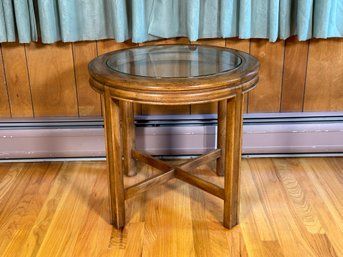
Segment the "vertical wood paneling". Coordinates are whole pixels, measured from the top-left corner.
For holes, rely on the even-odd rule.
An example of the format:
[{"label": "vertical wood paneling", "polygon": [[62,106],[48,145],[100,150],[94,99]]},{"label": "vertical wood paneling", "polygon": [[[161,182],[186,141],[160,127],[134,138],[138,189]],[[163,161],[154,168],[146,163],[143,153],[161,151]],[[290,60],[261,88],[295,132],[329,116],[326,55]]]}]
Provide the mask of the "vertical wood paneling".
[{"label": "vertical wood paneling", "polygon": [[82,116],[94,116],[101,115],[101,108],[100,95],[90,88],[89,81],[88,64],[91,60],[97,56],[97,49],[96,42],[79,42],[73,44],[73,50],[75,73],[75,78],[77,87],[79,115]]},{"label": "vertical wood paneling", "polygon": [[[88,62],[98,54],[103,54],[107,52],[138,45],[130,42],[117,43],[113,40],[103,40],[95,42],[79,42],[72,45],[67,43],[60,43],[52,45],[45,45],[33,43],[26,46],[15,43],[2,43],[0,50],[0,118],[17,117],[50,116],[86,116],[101,115],[99,96],[89,87],[87,66]],[[313,40],[305,42],[300,42],[293,36],[289,40],[272,43],[259,39],[243,40],[235,38],[225,39],[211,39],[201,40],[191,43],[223,46],[249,52],[261,61],[260,83],[245,99],[250,112],[331,111],[343,111],[343,85],[342,81],[343,65],[343,39]],[[215,113],[217,109],[217,103],[188,106],[169,106],[135,105],[135,113],[148,115],[165,114],[188,114]],[[187,38],[173,38],[148,42],[139,45],[176,44],[191,44]]]},{"label": "vertical wood paneling", "polygon": [[309,55],[307,75],[307,79],[304,102],[304,111],[343,111],[343,39],[328,39],[326,40],[311,40],[309,51]]},{"label": "vertical wood paneling", "polygon": [[[190,114],[190,105],[170,106],[166,106],[146,105],[142,105],[142,114],[145,115],[152,115],[173,114]],[[186,38],[172,38],[174,39],[169,39],[157,40],[144,43],[138,45],[149,45],[170,44],[190,44],[190,41]]]},{"label": "vertical wood paneling", "polygon": [[250,53],[254,56],[259,59],[261,64],[259,84],[254,90],[250,91],[248,98],[248,112],[279,112],[280,110],[281,89],[282,79],[283,66],[284,52],[284,41],[280,41],[273,43],[269,42],[266,40],[257,40],[253,39],[251,42],[251,48]]},{"label": "vertical wood paneling", "polygon": [[230,38],[225,40],[226,44],[224,45],[228,48],[230,48],[242,51],[248,53],[249,53],[250,49],[250,41],[251,40],[247,39]]},{"label": "vertical wood paneling", "polygon": [[196,41],[192,41],[191,44],[196,45],[210,45],[222,47],[225,47],[225,39],[200,39]]},{"label": "vertical wood paneling", "polygon": [[2,118],[6,118],[11,117],[8,95],[6,81],[4,71],[3,59],[2,52],[2,45],[0,48],[0,117]]},{"label": "vertical wood paneling", "polygon": [[114,40],[100,40],[102,41],[97,41],[97,47],[98,55],[101,55],[106,53],[109,52],[121,49],[129,48],[138,45],[128,41],[127,41],[119,43]]},{"label": "vertical wood paneling", "polygon": [[31,84],[32,97],[35,116],[78,116],[77,100],[72,50],[72,44],[60,43],[49,45],[44,45],[37,43],[31,43],[27,48],[28,67]]},{"label": "vertical wood paneling", "polygon": [[10,105],[12,117],[33,117],[33,112],[31,94],[28,71],[27,69],[26,54],[25,46],[17,43],[6,43],[2,45],[3,58],[9,97]]},{"label": "vertical wood paneling", "polygon": [[[217,113],[218,107],[218,102],[214,102],[210,103],[200,104],[191,105],[191,114],[200,114]],[[225,39],[202,39],[204,40],[200,40],[192,42],[192,44],[201,45],[210,45],[222,47],[225,47]]]},{"label": "vertical wood paneling", "polygon": [[301,112],[303,108],[303,102],[305,83],[309,42],[305,41],[299,42],[295,36],[286,40],[285,45],[285,54],[283,74],[282,92],[281,105],[281,112]]},{"label": "vertical wood paneling", "polygon": [[139,43],[140,46],[147,45],[152,45],[169,44],[189,44],[191,43],[188,38],[182,37],[177,38],[163,39],[150,41],[143,43]]}]

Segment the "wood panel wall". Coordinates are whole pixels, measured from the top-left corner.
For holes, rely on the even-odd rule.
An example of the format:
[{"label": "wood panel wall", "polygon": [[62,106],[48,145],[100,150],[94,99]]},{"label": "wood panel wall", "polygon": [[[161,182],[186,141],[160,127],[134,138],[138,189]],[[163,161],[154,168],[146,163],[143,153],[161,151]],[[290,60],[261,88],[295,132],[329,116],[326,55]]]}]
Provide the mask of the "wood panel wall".
[{"label": "wood panel wall", "polygon": [[[76,116],[101,116],[101,101],[99,95],[92,91],[88,84],[87,64],[93,58],[106,52],[134,46],[131,42],[117,43],[112,40],[71,43],[58,43],[50,45],[43,45],[39,43],[24,44],[10,43],[1,43],[0,54],[0,118],[39,117]],[[313,40],[300,42],[294,37],[284,41],[271,43],[266,40],[213,39],[190,42],[185,38],[172,39],[149,42],[141,45],[165,43],[208,44],[239,49],[250,53],[258,58],[261,63],[260,81],[258,87],[246,96],[245,112],[292,112],[343,111],[343,39]],[[135,105],[136,114],[188,114],[211,113],[216,112],[216,104],[199,104],[201,105],[166,107],[160,107]]]}]

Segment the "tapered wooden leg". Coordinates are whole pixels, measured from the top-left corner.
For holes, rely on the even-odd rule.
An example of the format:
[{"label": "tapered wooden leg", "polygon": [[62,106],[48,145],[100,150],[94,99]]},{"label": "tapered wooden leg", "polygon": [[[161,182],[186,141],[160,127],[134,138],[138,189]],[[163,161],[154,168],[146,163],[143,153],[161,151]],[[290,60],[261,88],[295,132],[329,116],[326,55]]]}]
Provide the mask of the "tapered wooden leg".
[{"label": "tapered wooden leg", "polygon": [[111,215],[111,219],[112,223],[116,228],[120,228],[124,227],[125,223],[125,212],[124,193],[123,176],[121,155],[120,124],[120,114],[119,101],[111,98],[107,90],[106,89],[103,97],[104,113],[105,134],[106,138],[107,157],[107,161],[109,180],[109,194]]},{"label": "tapered wooden leg", "polygon": [[222,176],[224,175],[225,167],[225,158],[226,138],[226,126],[227,100],[223,100],[218,102],[218,117],[217,138],[217,148],[222,150],[221,153],[221,157],[217,159],[216,169],[217,173],[218,176]]},{"label": "tapered wooden leg", "polygon": [[135,135],[134,114],[133,103],[123,101],[121,104],[122,116],[122,136],[123,148],[124,164],[123,162],[124,169],[124,173],[128,176],[133,176],[137,174],[136,169],[135,160],[131,157],[131,153],[132,151],[135,147]]},{"label": "tapered wooden leg", "polygon": [[242,100],[243,96],[241,91],[238,91],[235,97],[227,100],[227,105],[226,142],[225,163],[224,186],[224,214],[223,223],[224,227],[231,228],[236,225],[239,221],[239,192],[240,174],[241,152],[242,125],[242,121],[243,105]]}]

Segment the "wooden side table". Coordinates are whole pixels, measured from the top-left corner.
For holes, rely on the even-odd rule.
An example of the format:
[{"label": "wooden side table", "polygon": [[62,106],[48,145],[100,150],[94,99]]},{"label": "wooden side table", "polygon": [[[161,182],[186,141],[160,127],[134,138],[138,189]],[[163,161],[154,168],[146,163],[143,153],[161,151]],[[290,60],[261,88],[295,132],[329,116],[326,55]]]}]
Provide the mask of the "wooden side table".
[{"label": "wooden side table", "polygon": [[[241,151],[242,127],[243,94],[254,87],[258,81],[259,61],[246,53],[226,48],[207,46],[183,45],[161,45],[159,46],[147,46],[121,50],[105,54],[96,58],[89,64],[90,80],[91,87],[102,95],[104,115],[109,181],[109,191],[112,219],[112,224],[117,228],[122,228],[125,224],[125,200],[145,191],[155,185],[162,184],[173,178],[177,178],[224,200],[224,214],[223,223],[225,227],[230,228],[238,223],[239,199],[239,186]],[[173,166],[135,149],[135,136],[133,103],[164,105],[181,105],[202,103],[218,102],[218,124],[217,149],[179,166]],[[123,175],[132,176],[136,174],[135,164],[136,160],[141,161],[164,172],[162,175],[157,175],[128,188],[124,188]],[[217,172],[219,176],[224,175],[224,188],[203,180],[187,172],[206,162],[217,160]]]}]

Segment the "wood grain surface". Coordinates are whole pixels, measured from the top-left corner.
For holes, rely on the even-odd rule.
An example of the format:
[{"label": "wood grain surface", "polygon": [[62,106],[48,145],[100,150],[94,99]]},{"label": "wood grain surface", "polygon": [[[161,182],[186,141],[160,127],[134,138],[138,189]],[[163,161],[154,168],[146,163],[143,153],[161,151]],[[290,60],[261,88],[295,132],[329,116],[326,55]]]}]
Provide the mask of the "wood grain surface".
[{"label": "wood grain surface", "polygon": [[135,44],[129,41],[127,41],[119,43],[114,40],[110,39],[112,40],[105,40],[97,41],[97,47],[98,55],[101,55],[106,53],[109,52],[118,50],[128,48],[135,46],[137,46],[137,44]]},{"label": "wood grain surface", "polygon": [[121,141],[120,111],[119,102],[118,100],[112,99],[110,95],[106,89],[105,93],[102,97],[104,109],[107,112],[104,112],[105,137],[106,145],[106,156],[108,173],[108,177],[109,183],[108,182],[109,194],[112,197],[109,197],[111,217],[111,222],[117,229],[122,228],[125,224],[125,211],[124,192],[122,160]]},{"label": "wood grain surface", "polygon": [[[250,39],[243,39],[233,38],[229,38],[225,40],[226,44],[225,43],[226,47],[231,48],[242,51],[248,53],[250,53]],[[248,110],[248,101],[249,93],[244,95],[244,106],[243,111],[245,114]]]},{"label": "wood grain surface", "polygon": [[223,222],[225,227],[232,228],[239,223],[239,218],[240,184],[241,160],[242,156],[241,152],[242,140],[243,112],[243,95],[242,90],[237,90],[236,97],[227,100],[226,108],[227,108],[226,128],[225,157],[224,185],[225,189],[224,204],[224,215]]},{"label": "wood grain surface", "polygon": [[217,129],[217,148],[221,149],[221,157],[217,159],[216,164],[216,171],[218,176],[224,176],[225,172],[225,165],[226,147],[227,137],[226,139],[227,129],[226,130],[227,122],[227,100],[223,100],[218,102],[218,108]]},{"label": "wood grain surface", "polygon": [[122,131],[122,150],[124,161],[123,159],[123,164],[124,174],[129,176],[133,176],[137,174],[136,167],[136,161],[132,158],[131,153],[133,149],[135,149],[136,136],[135,135],[135,128],[134,111],[133,104],[128,102],[122,102],[120,107],[121,111]]},{"label": "wood grain surface", "polygon": [[[198,114],[217,113],[218,111],[218,104],[215,102],[211,103],[199,104],[191,105],[191,114]],[[225,39],[200,39],[200,40],[192,42],[190,43],[197,45],[211,45],[216,46],[225,47]]]},{"label": "wood grain surface", "polygon": [[33,106],[34,112],[36,117],[47,116],[78,116],[78,109],[76,88],[72,49],[72,45],[59,43],[48,45],[43,45],[39,43],[31,43],[27,48],[27,53],[28,69],[30,77]]},{"label": "wood grain surface", "polygon": [[250,51],[250,41],[251,40],[247,39],[229,38],[225,40],[225,45],[226,47],[236,49],[245,52],[249,53]]},{"label": "wood grain surface", "polygon": [[266,40],[259,40],[251,39],[251,45],[250,54],[254,56],[259,60],[261,64],[260,73],[260,78],[258,86],[254,91],[249,93],[248,100],[248,112],[279,112],[280,110],[281,90],[283,69],[284,49],[284,41],[278,41],[274,43],[269,42]]},{"label": "wood grain surface", "polygon": [[309,41],[305,41],[299,42],[296,37],[292,37],[286,41],[285,50],[284,64],[283,69],[282,92],[281,105],[281,112],[299,112],[303,111],[303,104],[307,70],[308,52],[309,45]]},{"label": "wood grain surface", "polygon": [[[97,49],[98,55],[101,55],[106,53],[109,52],[132,47],[137,46],[137,44],[135,44],[130,41],[119,43],[114,40],[100,40],[102,41],[97,41]],[[140,104],[134,104],[134,111],[136,115],[142,114],[142,105]],[[88,63],[87,66],[85,69],[89,70],[88,69]]]},{"label": "wood grain surface", "polygon": [[73,44],[73,57],[75,72],[75,78],[77,89],[78,102],[78,106],[79,116],[97,116],[101,115],[101,107],[100,96],[90,88],[89,84],[88,63],[97,56],[97,47],[96,42],[78,42]]},{"label": "wood grain surface", "polygon": [[[258,60],[245,52],[240,52],[230,49],[214,46],[199,46],[199,48],[209,49],[213,52],[231,54],[237,56],[241,61],[236,68],[229,72],[223,72],[214,74],[210,76],[188,77],[166,77],[162,79],[150,76],[138,76],[121,72],[110,68],[107,64],[110,59],[118,53],[111,52],[100,56],[91,61],[88,67],[91,87],[96,91],[102,94],[107,89],[112,97],[119,100],[128,101],[135,103],[159,105],[173,105],[178,106],[183,105],[214,102],[229,98],[235,95],[235,90],[239,88],[244,93],[254,88],[258,81],[260,64]],[[142,48],[133,48],[128,51],[123,49],[120,53],[134,52],[142,50],[149,51],[156,48],[153,46],[145,46]],[[180,65],[172,66],[182,70],[184,63],[181,58]],[[162,45],[163,49],[169,49],[168,45]],[[184,45],[177,45],[183,49],[188,47]],[[147,68],[153,68],[153,65],[148,65]],[[133,62],[135,66],[140,63]]]},{"label": "wood grain surface", "polygon": [[[343,111],[342,100],[342,73],[343,67],[341,50],[343,43],[343,39],[314,40],[300,42],[293,36],[285,41],[270,43],[263,39],[243,40],[235,38],[221,39],[205,39],[198,42],[202,44],[219,45],[244,51],[252,54],[261,59],[262,63],[262,80],[254,93],[245,97],[245,111],[252,112],[331,111]],[[98,55],[108,52],[137,45],[130,42],[118,43],[113,40],[102,40],[100,41],[73,43],[73,50],[70,49],[70,44],[65,44],[68,49],[67,66],[70,71],[69,78],[65,78],[63,74],[56,72],[53,79],[48,77],[46,68],[41,69],[42,64],[38,61],[28,63],[24,57],[25,51],[28,58],[35,44],[25,45],[13,44],[9,50],[8,44],[1,44],[0,61],[0,118],[12,117],[29,117],[34,115],[35,108],[38,108],[38,116],[40,116],[40,109],[46,109],[49,116],[87,116],[100,115],[100,108],[99,99],[89,92],[85,70],[87,69],[87,61],[95,53],[94,44]],[[192,106],[178,106],[158,107],[149,105],[143,106],[135,104],[135,114],[169,114],[212,113],[216,112],[215,104],[208,104]],[[53,85],[59,81],[64,81],[62,95],[56,94],[58,86],[53,87],[53,95],[58,98],[57,102],[68,102],[68,108],[63,108],[64,104],[51,104],[50,97],[48,101],[43,101],[47,92],[46,86],[37,86],[38,79],[35,74],[43,73],[42,81],[38,84]],[[46,45],[46,50],[40,49],[39,54],[51,56],[61,56],[64,60],[66,55],[61,53],[61,48],[64,44]],[[143,44],[191,43],[187,38],[175,38],[151,41]],[[75,91],[70,99],[66,99],[65,91]],[[70,58],[70,50],[74,55]],[[10,68],[5,69],[4,64]],[[251,107],[248,111],[247,105]]]},{"label": "wood grain surface", "polygon": [[0,49],[0,117],[5,118],[11,117],[9,102],[8,92],[7,90],[7,86],[4,69],[2,51],[2,46]]},{"label": "wood grain surface", "polygon": [[[109,223],[106,162],[88,162],[4,163],[0,164],[0,257],[45,256],[98,256],[102,257],[119,256],[154,256],[158,257],[179,256],[242,256],[246,257],[283,256],[335,257],[343,256],[342,200],[343,188],[342,172],[343,158],[295,158],[265,159],[243,159],[241,179],[240,225],[230,230],[222,228],[222,200],[178,180],[171,180],[127,201],[126,218],[129,224],[122,230],[116,230]],[[127,177],[124,182],[126,186],[155,175],[157,171],[147,166],[139,166],[139,174],[135,177]],[[223,185],[223,178],[210,171],[211,165],[198,168],[199,176],[219,185]]]},{"label": "wood grain surface", "polygon": [[328,110],[335,111],[343,111],[343,40],[339,39],[329,39],[327,40],[311,40],[309,51],[308,69],[307,76],[307,83],[305,91],[304,107],[304,111],[324,111]]},{"label": "wood grain surface", "polygon": [[34,117],[32,102],[31,90],[28,71],[27,66],[26,51],[26,47],[17,43],[2,43],[2,49],[4,64],[10,104],[12,117]]}]

